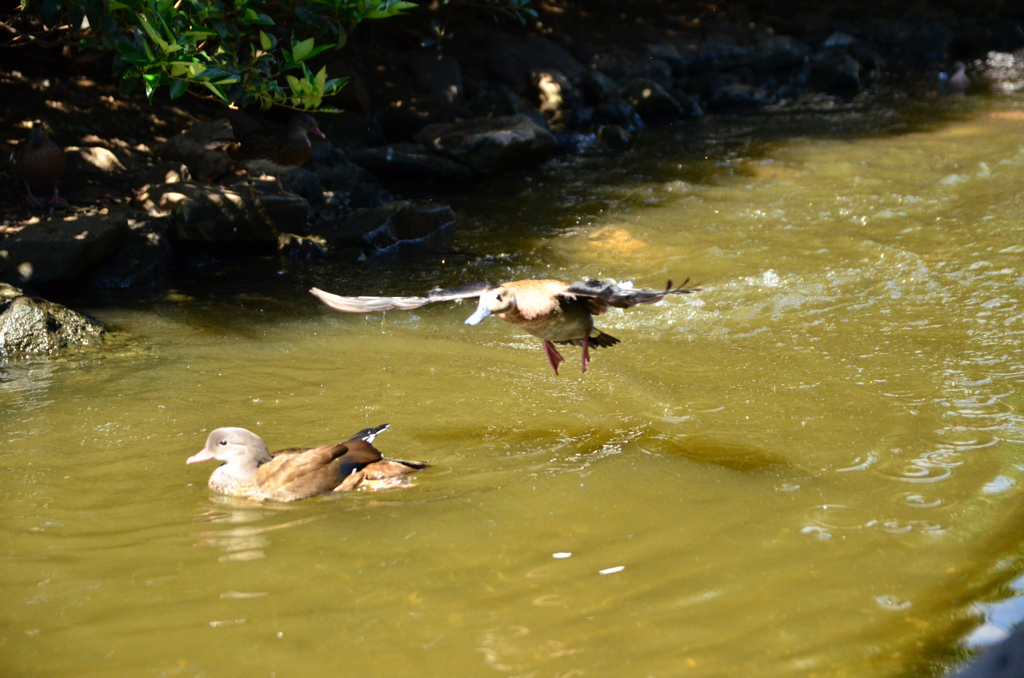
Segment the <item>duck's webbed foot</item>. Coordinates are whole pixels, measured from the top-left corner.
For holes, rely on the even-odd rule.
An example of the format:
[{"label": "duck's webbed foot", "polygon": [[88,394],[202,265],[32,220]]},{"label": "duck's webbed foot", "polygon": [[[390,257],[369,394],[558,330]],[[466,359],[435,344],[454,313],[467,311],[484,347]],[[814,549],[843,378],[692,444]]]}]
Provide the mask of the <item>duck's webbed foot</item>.
[{"label": "duck's webbed foot", "polygon": [[558,375],[558,365],[564,361],[564,357],[560,354],[551,341],[545,340],[543,342],[544,349],[550,364],[555,374]]}]

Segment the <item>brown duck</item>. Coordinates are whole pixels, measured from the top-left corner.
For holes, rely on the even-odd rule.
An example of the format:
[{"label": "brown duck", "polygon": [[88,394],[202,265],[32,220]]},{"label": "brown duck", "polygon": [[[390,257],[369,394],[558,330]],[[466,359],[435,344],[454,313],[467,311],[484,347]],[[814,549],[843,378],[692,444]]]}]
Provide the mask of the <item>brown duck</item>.
[{"label": "brown duck", "polygon": [[582,347],[582,372],[586,371],[590,360],[589,347],[614,347],[620,340],[594,328],[593,316],[603,314],[610,307],[624,308],[659,302],[668,295],[693,293],[702,290],[697,287],[673,287],[670,280],[665,290],[640,289],[627,282],[619,283],[590,280],[569,284],[555,280],[519,280],[496,285],[486,282],[471,283],[457,288],[447,289],[435,288],[421,297],[344,297],[313,288],[311,293],[332,309],[347,312],[371,312],[395,309],[414,309],[431,303],[472,298],[479,298],[477,310],[464,323],[475,326],[493,314],[543,340],[543,346],[550,365],[557,376],[559,364],[565,360],[553,344],[569,344]]},{"label": "brown duck", "polygon": [[[15,166],[28,191],[27,202],[34,207],[42,206],[47,203],[54,206],[63,207],[69,204],[59,195],[56,183],[65,168],[66,160],[64,150],[49,137],[46,129],[42,123],[38,122],[33,124],[29,138],[20,143],[15,152]],[[48,201],[37,197],[32,192],[33,187],[40,191],[53,191]]]},{"label": "brown duck", "polygon": [[309,135],[326,138],[313,117],[307,114],[301,113],[294,115],[290,120],[285,134],[264,130],[257,130],[242,137],[239,142],[228,148],[228,154],[237,165],[246,171],[250,187],[252,191],[252,172],[258,172],[272,175],[276,178],[279,194],[288,194],[281,185],[279,175],[284,172],[301,166],[308,161],[312,153],[312,146]]},{"label": "brown duck", "polygon": [[218,428],[210,434],[203,449],[186,460],[188,464],[214,460],[225,462],[213,472],[208,482],[210,489],[223,494],[254,499],[286,502],[299,500],[324,493],[346,491],[362,487],[376,489],[410,484],[404,475],[429,467],[424,463],[385,459],[372,444],[375,437],[390,426],[386,424],[359,432],[346,442],[309,449],[289,448],[271,455],[264,441],[257,435],[243,428],[229,427]]}]

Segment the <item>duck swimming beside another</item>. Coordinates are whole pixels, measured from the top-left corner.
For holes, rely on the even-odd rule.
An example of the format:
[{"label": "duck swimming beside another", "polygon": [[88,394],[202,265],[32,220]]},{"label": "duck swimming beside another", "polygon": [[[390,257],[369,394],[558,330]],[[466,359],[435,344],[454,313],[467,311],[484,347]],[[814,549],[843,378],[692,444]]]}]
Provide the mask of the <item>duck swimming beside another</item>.
[{"label": "duck swimming beside another", "polygon": [[665,290],[637,289],[630,283],[619,283],[590,280],[569,284],[555,280],[521,280],[495,285],[484,281],[449,289],[435,288],[422,297],[343,297],[314,288],[310,292],[331,309],[347,312],[371,312],[395,309],[407,310],[438,302],[472,298],[479,298],[477,310],[464,322],[475,326],[492,314],[542,339],[545,352],[551,367],[557,376],[559,364],[565,360],[553,344],[570,344],[582,347],[582,371],[586,372],[590,360],[589,347],[611,347],[621,341],[593,327],[593,315],[601,315],[610,307],[627,308],[640,304],[657,303],[669,294],[687,294],[700,291],[699,287],[688,288],[684,286],[673,288],[670,280]]},{"label": "duck swimming beside another", "polygon": [[231,427],[218,428],[210,434],[203,449],[187,459],[187,465],[215,459],[224,463],[214,471],[208,482],[210,488],[223,494],[254,499],[290,502],[329,492],[349,491],[361,486],[376,489],[410,484],[405,475],[429,467],[426,463],[385,459],[372,444],[375,437],[390,426],[386,424],[359,432],[346,442],[309,449],[289,448],[271,455],[264,441],[257,435],[243,428]]}]

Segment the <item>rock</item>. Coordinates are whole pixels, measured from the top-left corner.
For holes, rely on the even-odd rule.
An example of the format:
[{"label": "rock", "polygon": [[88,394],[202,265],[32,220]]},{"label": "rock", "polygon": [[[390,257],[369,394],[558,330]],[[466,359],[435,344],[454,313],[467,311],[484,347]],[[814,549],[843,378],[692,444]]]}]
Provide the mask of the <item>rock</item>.
[{"label": "rock", "polygon": [[508,85],[519,94],[525,93],[530,83],[530,72],[536,70],[556,70],[562,73],[572,82],[578,82],[586,72],[586,68],[563,48],[549,39],[537,36],[520,39],[499,34],[487,52],[486,57],[487,66],[498,79]]},{"label": "rock", "polygon": [[127,217],[121,213],[89,215],[73,215],[55,218],[29,225],[0,242],[0,277],[16,283],[31,282],[35,283],[72,280],[93,270],[114,253],[124,241],[128,227]]},{"label": "rock", "polygon": [[412,244],[425,241],[449,228],[455,223],[456,215],[449,206],[418,203],[405,200],[393,202],[377,208],[356,210],[346,218],[320,225],[314,229],[316,235],[321,237],[332,247],[357,247],[369,253],[381,253],[405,244]]},{"label": "rock", "polygon": [[688,63],[680,54],[675,45],[669,44],[652,44],[647,46],[647,51],[651,58],[666,64],[670,67],[671,75],[677,77],[681,77],[686,75],[688,70]]},{"label": "rock", "polygon": [[214,120],[197,123],[185,131],[174,136],[158,151],[164,159],[184,162],[188,168],[190,175],[200,181],[211,183],[216,182],[231,171],[233,163],[223,148],[235,138],[230,121],[226,117]]},{"label": "rock", "polygon": [[695,63],[705,69],[720,70],[726,70],[744,65],[749,61],[750,53],[746,48],[718,41],[711,41],[703,45],[698,51]]},{"label": "rock", "polygon": [[429,94],[439,101],[453,103],[462,98],[463,88],[461,71],[458,61],[452,56],[447,54],[441,55],[431,52],[416,54],[410,58],[416,88]]},{"label": "rock", "polygon": [[627,147],[631,144],[632,140],[631,134],[623,128],[617,125],[606,125],[601,128],[599,132],[600,139],[611,147],[617,149],[622,149]]},{"label": "rock", "polygon": [[295,261],[309,261],[319,258],[327,252],[327,244],[323,237],[315,236],[300,236],[290,233],[281,233],[278,239],[278,250],[285,253]]},{"label": "rock", "polygon": [[415,180],[416,181],[436,181],[441,182],[468,181],[478,174],[470,167],[430,152],[424,145],[415,143],[400,143],[375,148],[351,151],[348,156],[351,161],[364,168],[382,181],[387,182]]},{"label": "rock", "polygon": [[547,70],[534,70],[530,72],[532,88],[538,103],[537,108],[541,113],[555,121],[559,121],[566,116],[569,112],[578,110],[583,107],[584,102],[582,93],[576,89],[565,75],[554,69]]},{"label": "rock", "polygon": [[634,108],[643,120],[647,122],[679,118],[683,114],[682,106],[659,83],[649,79],[637,79],[627,82],[623,87],[623,96]]},{"label": "rock", "polygon": [[55,303],[22,294],[20,289],[0,282],[0,356],[53,353],[73,345],[85,345],[98,344],[104,337],[107,330],[100,322]]},{"label": "rock", "polygon": [[1005,94],[1012,94],[1016,92],[1024,91],[1024,50],[1016,53],[989,51],[986,56],[983,73],[985,78],[991,85],[994,91]]},{"label": "rock", "polygon": [[325,198],[322,186],[318,175],[314,171],[301,167],[286,171],[280,175],[282,187],[287,191],[303,197],[310,205],[319,206],[324,204]]},{"label": "rock", "polygon": [[554,153],[557,143],[553,135],[524,115],[518,115],[491,119],[475,119],[460,123],[447,123],[428,126],[418,133],[414,139],[433,151],[469,166],[485,174],[492,174],[529,167],[544,161]]},{"label": "rock", "polygon": [[[151,216],[165,218],[169,226],[168,235],[173,240],[190,242],[275,243],[278,235],[277,223],[291,228],[306,222],[308,205],[302,197],[281,195],[273,192],[259,193],[253,199],[246,186],[238,184],[238,190],[229,187],[200,185],[190,182],[147,186],[137,198]],[[256,185],[261,189],[273,191],[277,184],[270,181],[256,181]]]},{"label": "rock", "polygon": [[799,64],[806,60],[810,53],[810,48],[803,43],[791,37],[782,35],[774,35],[766,38],[756,45],[750,53],[750,59],[753,67],[760,70],[772,72],[790,68]]},{"label": "rock", "polygon": [[684,92],[679,90],[671,91],[672,95],[680,105],[683,113],[683,117],[690,119],[703,117],[704,113],[697,98],[690,96]]},{"label": "rock", "polygon": [[370,172],[352,161],[342,153],[328,144],[315,146],[311,158],[304,167],[315,173],[319,179],[322,189],[333,192],[336,199],[358,207],[369,207],[388,202],[393,198]]},{"label": "rock", "polygon": [[157,287],[165,281],[169,271],[172,252],[165,225],[156,220],[146,219],[129,219],[126,236],[119,249],[96,270],[89,280],[89,286],[96,290],[127,290],[138,291],[144,289]]},{"label": "rock", "polygon": [[610,99],[618,97],[620,93],[618,85],[609,77],[599,70],[588,70],[581,83],[581,87],[587,103],[593,106],[596,106]]},{"label": "rock", "polygon": [[92,147],[69,147],[65,149],[69,159],[81,169],[90,170],[106,175],[126,171],[120,159],[111,151],[102,147],[94,146]]},{"label": "rock", "polygon": [[608,124],[617,125],[629,130],[643,129],[644,123],[631,104],[622,99],[611,99],[594,108],[592,119],[595,125]]},{"label": "rock", "polygon": [[428,125],[472,117],[470,111],[463,106],[441,102],[428,95],[416,94],[398,98],[384,104],[379,116],[380,122],[384,137],[389,141],[406,141],[413,137],[419,130]]},{"label": "rock", "polygon": [[825,50],[815,55],[811,62],[810,86],[817,90],[832,94],[848,96],[857,94],[861,89],[860,74],[860,65],[853,57],[846,53],[833,50]]},{"label": "rock", "polygon": [[741,82],[729,82],[716,88],[708,106],[714,110],[722,110],[757,107],[766,103],[766,98],[764,90]]}]

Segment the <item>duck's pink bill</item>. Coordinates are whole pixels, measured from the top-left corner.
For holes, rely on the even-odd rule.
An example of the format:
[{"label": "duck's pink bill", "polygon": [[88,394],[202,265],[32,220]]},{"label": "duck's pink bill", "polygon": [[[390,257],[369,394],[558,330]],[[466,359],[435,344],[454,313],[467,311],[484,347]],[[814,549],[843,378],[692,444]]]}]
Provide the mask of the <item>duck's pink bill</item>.
[{"label": "duck's pink bill", "polygon": [[214,459],[213,454],[204,447],[201,451],[192,456],[187,459],[186,463],[189,464],[202,462]]}]

